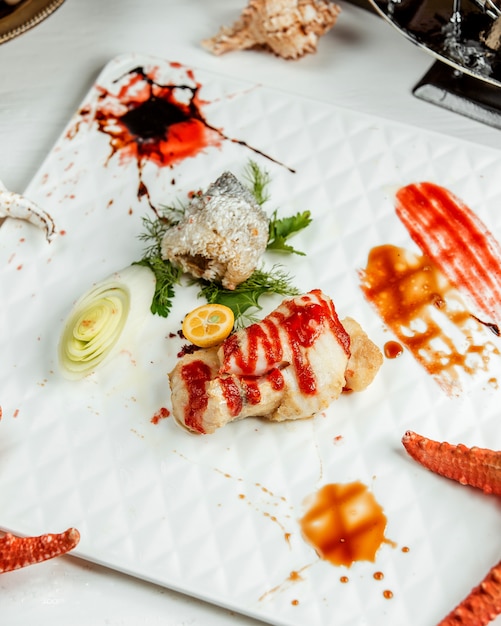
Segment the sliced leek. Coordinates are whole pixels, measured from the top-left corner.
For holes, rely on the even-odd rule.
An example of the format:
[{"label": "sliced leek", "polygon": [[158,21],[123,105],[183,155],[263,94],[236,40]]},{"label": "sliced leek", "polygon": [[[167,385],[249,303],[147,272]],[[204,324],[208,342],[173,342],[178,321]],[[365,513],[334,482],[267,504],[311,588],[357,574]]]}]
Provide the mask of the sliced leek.
[{"label": "sliced leek", "polygon": [[155,287],[155,278],[153,272],[145,266],[134,265],[112,275],[96,284],[76,302],[65,324],[59,343],[58,350],[59,364],[63,375],[67,378],[75,380],[82,378],[92,373],[101,365],[122,349],[132,340],[133,330],[142,325],[149,314]]}]

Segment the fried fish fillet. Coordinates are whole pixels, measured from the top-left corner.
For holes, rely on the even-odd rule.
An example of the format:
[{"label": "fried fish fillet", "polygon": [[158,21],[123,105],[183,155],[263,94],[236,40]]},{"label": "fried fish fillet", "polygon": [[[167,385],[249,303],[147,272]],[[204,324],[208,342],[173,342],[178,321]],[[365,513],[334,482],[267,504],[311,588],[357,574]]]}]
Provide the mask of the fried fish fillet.
[{"label": "fried fish fillet", "polygon": [[236,331],[218,347],[201,350],[181,358],[169,375],[173,415],[178,424],[196,433],[212,433],[229,422],[251,416],[264,417],[273,421],[281,421],[307,418],[327,408],[346,389],[361,390],[371,383],[382,362],[382,354],[356,322],[348,317],[347,328],[340,322],[331,299],[318,289],[303,295],[288,299],[260,322]]}]

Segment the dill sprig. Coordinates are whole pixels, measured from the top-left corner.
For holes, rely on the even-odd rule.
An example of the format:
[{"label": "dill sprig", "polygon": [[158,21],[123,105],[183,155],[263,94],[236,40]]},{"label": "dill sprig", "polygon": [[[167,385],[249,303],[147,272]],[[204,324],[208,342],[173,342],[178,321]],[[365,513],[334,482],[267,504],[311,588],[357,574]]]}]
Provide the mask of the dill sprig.
[{"label": "dill sprig", "polygon": [[145,257],[160,255],[162,239],[167,231],[178,224],[185,214],[186,208],[183,204],[179,203],[178,206],[162,206],[157,210],[158,216],[154,218],[148,215],[142,217],[143,232],[138,235],[139,240],[146,242],[147,245],[143,253]]},{"label": "dill sprig", "polygon": [[261,206],[267,202],[270,196],[268,190],[271,179],[269,172],[259,167],[259,165],[251,159],[244,171],[244,177],[249,184],[248,187],[255,199],[258,205]]},{"label": "dill sprig", "polygon": [[175,292],[174,286],[180,282],[183,271],[168,260],[162,258],[161,249],[162,240],[167,230],[179,222],[184,212],[183,208],[163,207],[161,216],[154,219],[146,215],[142,219],[144,231],[139,235],[139,239],[147,243],[142,259],[134,264],[146,266],[150,268],[154,274],[156,281],[155,290],[150,309],[152,313],[166,318],[171,310]]},{"label": "dill sprig", "polygon": [[152,270],[155,276],[156,282],[155,290],[150,309],[152,313],[163,317],[167,317],[171,310],[175,293],[175,285],[180,283],[182,274],[182,270],[167,260],[163,259],[159,256],[149,256],[133,264],[142,265],[148,267]]},{"label": "dill sprig", "polygon": [[249,315],[248,310],[252,308],[258,311],[263,309],[259,301],[262,295],[268,293],[286,296],[298,295],[300,292],[293,286],[291,276],[279,265],[275,265],[268,271],[261,269],[256,269],[248,279],[236,286],[235,290],[228,290],[218,283],[206,281],[199,281],[201,285],[199,296],[204,297],[210,303],[223,304],[233,310],[237,327],[245,324],[256,320],[255,315]]}]

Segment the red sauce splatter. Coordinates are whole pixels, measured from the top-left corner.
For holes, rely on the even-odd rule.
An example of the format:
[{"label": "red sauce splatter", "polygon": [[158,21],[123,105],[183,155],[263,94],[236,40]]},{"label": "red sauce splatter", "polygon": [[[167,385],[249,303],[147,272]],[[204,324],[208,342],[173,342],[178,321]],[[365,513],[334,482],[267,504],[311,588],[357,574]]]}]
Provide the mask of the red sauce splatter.
[{"label": "red sauce splatter", "polygon": [[299,605],[299,600],[295,599],[291,601],[291,603],[294,607],[295,606]]},{"label": "red sauce splatter", "polygon": [[349,582],[349,578],[346,576],[341,576],[340,578],[340,582],[344,584],[348,583]]},{"label": "red sauce splatter", "polygon": [[161,420],[166,418],[170,416],[170,413],[168,409],[164,407],[161,407],[154,415],[151,419],[151,423],[156,424],[158,424]]},{"label": "red sauce splatter", "polygon": [[319,556],[335,565],[351,566],[355,561],[374,561],[377,551],[386,540],[384,534],[387,521],[382,508],[376,501],[374,497],[361,482],[356,481],[348,484],[327,484],[316,493],[308,510],[300,521],[301,530],[305,539],[312,545]]},{"label": "red sauce splatter", "polygon": [[383,580],[384,578],[384,574],[382,572],[378,571],[373,574],[374,579],[377,580]]},{"label": "red sauce splatter", "polygon": [[393,592],[390,590],[387,590],[383,591],[383,597],[386,599],[392,599],[393,597]]},{"label": "red sauce splatter", "polygon": [[489,318],[499,323],[501,319],[501,246],[477,215],[449,190],[429,182],[423,182],[402,187],[397,193],[396,212],[412,238],[423,251],[449,279],[454,286],[464,291],[480,310]]},{"label": "red sauce splatter", "polygon": [[240,392],[240,388],[233,377],[220,377],[219,379],[225,401],[231,415],[234,417],[240,414],[243,406],[243,400]]},{"label": "red sauce splatter", "polygon": [[[136,161],[139,173],[138,198],[146,197],[151,207],[156,211],[151,203],[148,190],[142,178],[143,168],[148,161],[159,167],[173,167],[185,159],[196,155],[210,147],[220,147],[224,139],[247,148],[276,163],[277,161],[243,141],[226,136],[221,129],[209,124],[203,113],[203,108],[207,103],[200,98],[201,85],[196,79],[192,70],[185,68],[185,79],[177,84],[173,82],[159,83],[159,67],[146,68],[137,66],[115,81],[111,90],[101,86],[96,87],[99,95],[95,111],[89,105],[80,110],[80,119],[67,135],[70,140],[78,131],[81,121],[88,119],[96,123],[99,131],[109,136],[111,151],[108,160],[117,153],[121,163]],[[181,71],[182,65],[171,62],[171,67]]]},{"label": "red sauce splatter", "polygon": [[189,393],[189,397],[185,407],[185,422],[186,426],[200,433],[205,432],[202,426],[203,420],[203,414],[207,407],[208,403],[208,399],[206,391],[206,384],[211,380],[211,371],[208,365],[201,360],[195,360],[182,367],[182,378],[186,383],[186,387]]}]

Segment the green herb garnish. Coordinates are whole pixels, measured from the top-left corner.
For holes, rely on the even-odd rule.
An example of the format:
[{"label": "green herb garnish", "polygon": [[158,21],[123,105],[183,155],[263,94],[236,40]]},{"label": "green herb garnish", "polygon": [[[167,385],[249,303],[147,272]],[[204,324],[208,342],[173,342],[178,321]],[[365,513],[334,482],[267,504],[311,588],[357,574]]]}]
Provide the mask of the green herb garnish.
[{"label": "green herb garnish", "polygon": [[273,266],[270,270],[256,269],[248,279],[240,284],[233,290],[229,290],[214,282],[200,281],[202,286],[198,295],[205,297],[209,303],[214,303],[226,305],[233,311],[237,326],[241,326],[247,323],[256,321],[256,316],[247,313],[250,308],[262,309],[259,300],[262,295],[268,293],[293,296],[300,293],[291,283],[291,278],[281,266]]},{"label": "green herb garnish", "polygon": [[305,257],[305,253],[297,250],[285,242],[294,234],[305,228],[310,224],[312,220],[310,211],[305,211],[290,217],[278,218],[276,209],[270,218],[269,233],[269,238],[267,250],[277,251],[296,254]]},{"label": "green herb garnish", "polygon": [[159,255],[146,257],[134,264],[148,266],[154,273],[156,280],[156,285],[150,309],[153,314],[157,314],[163,317],[167,317],[172,307],[172,302],[175,295],[174,285],[180,284],[182,273],[181,269],[173,265],[170,261],[163,259]]},{"label": "green herb garnish", "polygon": [[269,199],[269,194],[267,190],[271,180],[269,173],[265,170],[261,169],[257,163],[251,160],[250,160],[244,172],[244,176],[249,184],[248,187],[260,207]]},{"label": "green herb garnish", "polygon": [[[281,266],[275,264],[270,270],[256,269],[250,277],[233,290],[224,289],[221,284],[193,278],[193,283],[200,286],[199,296],[206,298],[209,303],[223,304],[231,308],[235,316],[236,326],[242,326],[257,320],[249,310],[261,310],[260,297],[266,293],[287,296],[299,295],[299,291],[293,286],[291,278]],[[159,218],[143,217],[144,232],[138,236],[146,245],[143,258],[135,264],[147,266],[154,272],[156,279],[156,287],[151,306],[152,313],[165,317],[169,315],[175,295],[175,286],[181,283],[182,271],[168,260],[162,258],[161,245],[164,234],[182,220],[186,207],[180,203],[177,207],[168,206],[162,207]],[[267,247],[268,251],[305,255],[287,243],[288,239],[294,234],[305,228],[311,223],[312,219],[308,210],[290,217],[278,218],[276,209],[271,215],[269,227],[269,238]],[[269,173],[261,168],[253,161],[249,161],[245,174],[247,186],[261,207],[269,198],[268,188],[270,181]]]}]

